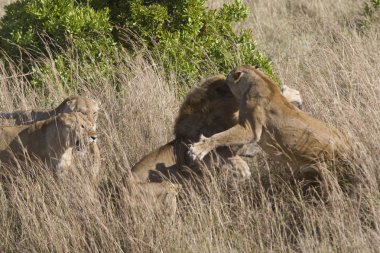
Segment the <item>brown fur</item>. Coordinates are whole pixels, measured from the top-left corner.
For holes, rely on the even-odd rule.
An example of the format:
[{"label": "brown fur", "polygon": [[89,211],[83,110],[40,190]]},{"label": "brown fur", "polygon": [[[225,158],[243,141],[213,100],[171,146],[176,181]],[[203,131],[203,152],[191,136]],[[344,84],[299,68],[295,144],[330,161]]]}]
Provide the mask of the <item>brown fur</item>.
[{"label": "brown fur", "polygon": [[[187,155],[189,143],[198,142],[201,135],[209,137],[217,133],[222,132],[232,127],[238,123],[238,103],[227,85],[225,76],[221,75],[217,75],[207,79],[198,87],[189,92],[180,109],[174,127],[175,139],[153,151],[138,162],[132,169],[132,174],[140,181],[160,181],[164,178],[176,178],[185,177],[193,172],[200,173],[200,168],[199,164],[191,160]],[[244,178],[250,177],[250,171],[247,163],[232,150],[227,146],[216,148],[216,156],[208,156],[206,163],[208,164],[212,162],[219,161],[219,165],[225,164],[229,168]],[[294,93],[288,92],[288,94],[292,94],[292,98],[300,99],[300,95],[294,97]]]},{"label": "brown fur", "polygon": [[338,160],[343,156],[347,155],[350,146],[346,137],[336,129],[327,125],[320,121],[297,109],[292,105],[283,97],[273,81],[266,76],[259,70],[251,66],[243,65],[231,71],[227,78],[227,83],[235,97],[239,105],[239,123],[227,130],[209,137],[202,137],[200,141],[189,148],[193,156],[201,159],[208,153],[216,147],[230,145],[239,145],[252,142],[255,142],[274,159],[284,162],[297,169],[301,174],[310,172],[311,168],[318,170],[318,163],[322,161],[327,161]]},{"label": "brown fur", "polygon": [[88,144],[96,141],[96,134],[92,123],[82,113],[74,112],[72,113],[65,113],[48,119],[43,121],[39,121],[30,125],[18,126],[4,126],[0,127],[0,161],[6,163],[19,163],[20,161],[27,162],[30,160],[38,159],[44,162],[58,174],[66,170],[71,166],[72,154],[72,150],[80,147],[84,147]]},{"label": "brown fur", "polygon": [[149,215],[158,215],[160,219],[164,218],[168,218],[169,221],[174,220],[177,208],[177,196],[181,188],[180,185],[165,181],[161,182],[149,182],[130,184],[128,188],[127,187],[128,193],[127,198],[131,198],[129,202],[133,208],[139,207],[137,210],[145,209],[148,213],[153,212]]},{"label": "brown fur", "polygon": [[[193,161],[188,155],[188,145],[199,140],[200,135],[210,136],[226,130],[232,127],[238,123],[238,105],[226,82],[225,76],[221,75],[217,75],[207,79],[198,87],[189,92],[179,111],[174,128],[175,139],[151,152],[134,165],[131,170],[133,183],[140,183],[140,189],[148,188],[144,191],[151,191],[153,188],[158,195],[162,190],[161,184],[168,180],[181,183],[183,179],[193,178],[193,174],[197,175],[201,174],[202,167],[200,163]],[[250,177],[250,171],[246,162],[232,150],[228,147],[218,147],[214,155],[207,155],[206,164],[214,164],[218,167],[224,165],[235,173],[244,178]],[[174,204],[175,195],[169,194],[171,200]],[[171,209],[176,210],[176,204],[171,206]]]},{"label": "brown fur", "polygon": [[57,116],[58,114],[72,112],[80,112],[87,115],[88,119],[95,124],[96,120],[97,120],[100,103],[98,101],[80,96],[73,96],[64,100],[59,106],[54,109],[50,110],[39,110],[19,111],[8,113],[0,113],[0,118],[7,119],[14,119],[16,125],[30,124],[31,123],[42,120],[45,120],[53,116]]},{"label": "brown fur", "polygon": [[[89,122],[96,128],[96,121],[97,121],[100,102],[92,99],[81,96],[74,96],[67,98],[58,106],[54,109],[50,110],[39,110],[19,111],[8,113],[0,113],[0,118],[7,119],[14,119],[16,125],[28,125],[38,121],[46,120],[50,118],[58,115],[64,113],[79,112],[85,115]],[[92,164],[93,174],[95,178],[99,172],[101,165],[101,161],[100,152],[97,142],[92,142],[94,143],[90,143],[90,148],[89,150],[92,155],[93,165]],[[18,129],[24,129],[22,127]]]},{"label": "brown fur", "polygon": [[[138,162],[131,170],[134,177],[140,181],[162,181],[164,177],[178,180],[193,173],[200,173],[200,164],[194,163],[187,155],[188,149],[187,145],[193,142],[198,141],[201,134],[209,136],[215,133],[220,132],[233,126],[237,121],[237,104],[226,83],[224,75],[218,75],[207,79],[198,87],[192,90],[187,96],[181,107],[174,127],[175,139],[153,151]],[[230,163],[229,158],[234,157],[233,152],[227,147],[222,147],[217,150],[223,161],[229,163],[230,166],[241,165],[232,159]],[[248,165],[244,169],[249,173]],[[209,162],[214,158],[208,157]],[[243,164],[247,164],[239,157]]]}]

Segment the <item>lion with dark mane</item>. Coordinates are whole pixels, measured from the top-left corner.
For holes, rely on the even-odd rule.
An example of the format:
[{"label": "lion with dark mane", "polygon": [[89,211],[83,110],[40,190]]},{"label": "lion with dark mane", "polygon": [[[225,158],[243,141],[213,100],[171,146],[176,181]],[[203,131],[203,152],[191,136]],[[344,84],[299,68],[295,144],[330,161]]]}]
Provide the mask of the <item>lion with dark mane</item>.
[{"label": "lion with dark mane", "polygon": [[[180,109],[175,124],[174,129],[175,139],[153,151],[142,159],[131,169],[133,177],[139,181],[159,182],[165,179],[172,179],[179,180],[194,173],[198,174],[202,173],[202,163],[193,160],[188,155],[188,145],[199,140],[201,134],[208,137],[217,133],[222,132],[232,127],[238,123],[239,114],[238,112],[239,106],[226,82],[226,77],[222,75],[217,75],[204,80],[200,86],[195,88],[189,92]],[[243,178],[250,177],[250,170],[247,164],[240,156],[236,155],[236,148],[232,148],[227,145],[223,145],[215,149],[213,155],[208,155],[204,160],[208,165],[213,164],[217,167],[225,166]],[[302,102],[298,93],[286,86],[284,89],[293,101],[300,105]]]}]

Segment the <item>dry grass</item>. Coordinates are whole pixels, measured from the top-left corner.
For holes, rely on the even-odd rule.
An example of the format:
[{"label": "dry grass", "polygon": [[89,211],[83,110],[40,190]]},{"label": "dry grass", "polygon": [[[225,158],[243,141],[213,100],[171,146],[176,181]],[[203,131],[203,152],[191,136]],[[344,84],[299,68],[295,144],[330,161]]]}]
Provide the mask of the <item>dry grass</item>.
[{"label": "dry grass", "polygon": [[[252,161],[252,178],[245,182],[238,182],[224,175],[211,175],[203,196],[196,193],[181,194],[178,213],[174,221],[167,220],[160,214],[153,215],[152,210],[141,208],[122,189],[119,198],[104,189],[104,185],[121,186],[122,177],[143,155],[172,138],[172,127],[179,105],[175,95],[163,78],[160,69],[150,61],[139,59],[128,60],[117,65],[117,75],[107,78],[95,69],[87,74],[93,76],[94,83],[88,84],[75,72],[78,88],[69,92],[99,99],[102,103],[102,112],[99,119],[100,145],[103,152],[102,176],[95,182],[88,174],[91,168],[86,163],[78,165],[78,169],[59,182],[55,181],[50,173],[39,166],[31,168],[38,175],[32,179],[21,174],[15,178],[8,193],[0,189],[0,252],[293,252],[380,252],[380,223],[378,177],[380,130],[380,64],[379,25],[373,25],[363,33],[356,32],[355,25],[364,1],[255,0],[247,2],[253,13],[245,25],[252,28],[259,47],[271,57],[274,67],[282,82],[301,91],[304,101],[304,110],[344,132],[362,149],[360,153],[369,185],[360,190],[360,200],[349,198],[336,189],[332,189],[327,203],[309,201],[300,197],[296,187],[280,176],[288,173],[261,157],[259,162]],[[45,81],[47,99],[29,88],[17,69],[12,73],[6,73],[0,64],[0,111],[41,107],[52,107],[69,95],[61,88],[62,80],[57,76]],[[114,91],[115,84],[123,87],[121,92]]]}]

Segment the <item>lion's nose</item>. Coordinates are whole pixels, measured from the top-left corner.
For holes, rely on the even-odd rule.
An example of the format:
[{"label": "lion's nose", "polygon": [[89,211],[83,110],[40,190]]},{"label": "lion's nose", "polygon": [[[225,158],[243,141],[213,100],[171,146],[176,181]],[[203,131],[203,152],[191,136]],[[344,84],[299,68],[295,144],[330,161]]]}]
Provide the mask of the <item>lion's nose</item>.
[{"label": "lion's nose", "polygon": [[91,139],[94,143],[97,139],[97,136],[91,136]]}]

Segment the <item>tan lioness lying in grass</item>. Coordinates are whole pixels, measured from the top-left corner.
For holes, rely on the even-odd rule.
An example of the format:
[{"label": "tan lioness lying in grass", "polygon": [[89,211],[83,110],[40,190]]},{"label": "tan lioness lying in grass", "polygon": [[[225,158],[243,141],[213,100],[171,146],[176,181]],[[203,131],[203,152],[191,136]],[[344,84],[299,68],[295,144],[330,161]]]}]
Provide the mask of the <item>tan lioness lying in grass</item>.
[{"label": "tan lioness lying in grass", "polygon": [[58,174],[62,173],[72,165],[72,153],[73,149],[87,147],[88,144],[96,142],[97,137],[92,123],[88,120],[86,116],[78,112],[66,113],[54,117],[28,125],[16,126],[0,126],[0,162],[11,164],[16,164],[20,162],[28,162],[37,159],[44,162]]},{"label": "tan lioness lying in grass", "polygon": [[7,119],[15,119],[15,125],[29,124],[38,121],[45,120],[51,117],[56,116],[59,114],[73,112],[80,112],[86,115],[87,119],[95,124],[97,119],[100,104],[98,101],[88,98],[80,96],[73,96],[64,100],[60,105],[53,109],[49,110],[29,110],[25,111],[5,112],[0,113],[0,118]]},{"label": "tan lioness lying in grass", "polygon": [[346,137],[336,129],[322,122],[295,108],[283,97],[273,81],[258,69],[252,66],[243,65],[234,69],[227,77],[227,83],[239,105],[239,115],[238,124],[224,131],[208,137],[201,137],[200,141],[191,145],[190,151],[193,158],[203,159],[208,153],[219,146],[238,145],[249,143],[258,143],[263,150],[273,158],[288,164],[297,170],[302,176],[314,172],[319,174],[319,170],[325,167],[324,162],[338,162],[348,154],[350,146]]},{"label": "tan lioness lying in grass", "polygon": [[[5,112],[0,113],[0,118],[7,119],[14,119],[16,125],[21,125],[30,124],[39,121],[45,120],[63,113],[78,112],[82,113],[89,122],[93,125],[94,129],[96,128],[96,123],[98,116],[98,111],[101,103],[93,99],[88,98],[81,96],[73,96],[66,99],[59,105],[55,108],[50,110],[29,110],[25,111]],[[92,173],[95,178],[99,172],[101,163],[100,151],[97,142],[90,142],[89,145],[89,150],[93,157],[92,162]]]},{"label": "tan lioness lying in grass", "polygon": [[[232,127],[238,123],[238,104],[230,90],[226,82],[226,77],[222,75],[217,75],[207,79],[198,87],[189,92],[180,109],[174,126],[175,140],[172,141],[160,147],[141,159],[131,170],[133,177],[139,181],[150,181],[159,182],[166,178],[173,178],[178,179],[194,173],[200,173],[200,164],[194,163],[191,158],[187,155],[189,143],[198,142],[201,135],[210,136],[228,129]],[[225,166],[237,174],[242,178],[248,178],[250,175],[250,170],[246,162],[232,150],[228,146],[216,148],[216,155],[206,157],[208,164],[214,163],[216,167]],[[282,89],[291,102],[301,105],[302,101],[298,91],[291,89],[287,86]]]}]

